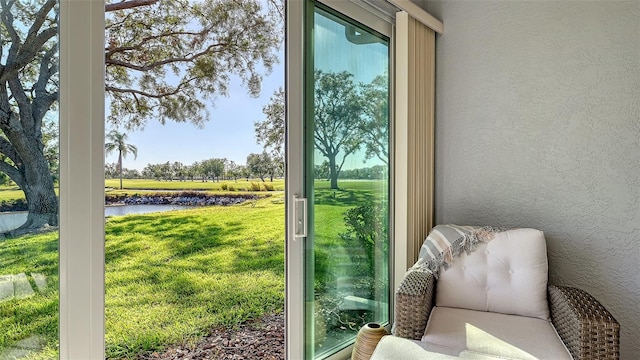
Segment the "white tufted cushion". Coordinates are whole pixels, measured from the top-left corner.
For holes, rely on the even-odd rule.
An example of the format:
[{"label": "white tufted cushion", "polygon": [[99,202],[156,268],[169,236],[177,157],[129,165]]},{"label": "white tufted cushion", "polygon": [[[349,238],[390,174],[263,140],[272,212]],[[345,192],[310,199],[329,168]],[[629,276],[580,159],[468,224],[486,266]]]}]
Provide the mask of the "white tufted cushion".
[{"label": "white tufted cushion", "polygon": [[486,244],[481,244],[476,251],[468,255],[463,253],[455,259],[452,265],[448,270],[440,272],[436,292],[436,305],[449,307],[534,317],[549,321],[549,313],[547,301],[547,289],[548,267],[544,234],[540,230],[522,228],[497,233],[494,239]]}]

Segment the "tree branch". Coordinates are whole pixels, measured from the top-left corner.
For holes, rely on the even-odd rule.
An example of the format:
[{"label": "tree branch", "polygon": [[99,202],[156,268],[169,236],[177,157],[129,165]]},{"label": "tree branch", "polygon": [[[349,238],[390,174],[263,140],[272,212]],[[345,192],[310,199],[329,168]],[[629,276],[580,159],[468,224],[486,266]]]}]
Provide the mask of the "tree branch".
[{"label": "tree branch", "polygon": [[26,185],[26,182],[24,177],[20,171],[15,167],[3,161],[0,161],[0,172],[4,172],[8,176],[22,189],[24,189]]},{"label": "tree branch", "polygon": [[8,80],[9,87],[14,98],[18,106],[19,110],[20,123],[24,131],[28,131],[28,133],[32,133],[33,129],[28,125],[32,124],[31,113],[32,115],[32,105],[24,89],[20,80],[18,77],[13,77]]},{"label": "tree branch", "polygon": [[32,103],[32,115],[35,123],[34,126],[36,133],[40,131],[42,120],[52,104],[57,100],[57,90],[50,94],[47,90],[47,85],[52,76],[57,73],[58,69],[57,64],[52,62],[53,57],[57,51],[57,47],[53,47],[46,51],[41,61],[39,75],[37,82],[33,86],[34,95]]},{"label": "tree branch", "polygon": [[[13,146],[5,137],[0,137],[0,153],[4,154],[8,158],[15,164],[18,164],[22,162],[22,158],[18,154]],[[11,177],[11,179],[14,179],[13,175],[20,177],[24,182],[24,178],[21,173],[16,166],[12,166],[3,161],[0,161],[0,170]],[[12,170],[9,169],[13,169],[14,173],[13,174],[9,174]],[[5,164],[6,169],[2,167],[2,164]],[[18,181],[15,182],[18,183]]]},{"label": "tree branch", "polygon": [[28,34],[24,42],[26,44],[32,41],[38,34],[38,32],[44,23],[47,18],[48,13],[53,9],[57,2],[57,0],[49,0],[44,4],[43,4],[36,14],[30,28],[29,29]]},{"label": "tree branch", "polygon": [[110,58],[113,54],[136,50],[142,50],[142,46],[152,40],[160,39],[166,37],[170,37],[184,35],[201,36],[205,35],[212,30],[209,28],[198,32],[180,31],[173,32],[163,33],[156,35],[146,37],[139,40],[137,44],[128,46],[118,47],[110,47],[105,50],[109,50],[105,53],[106,58]]},{"label": "tree branch", "polygon": [[120,10],[130,9],[143,6],[147,6],[155,4],[160,0],[130,0],[128,1],[122,1],[118,3],[106,4],[105,7],[105,12],[110,12]]},{"label": "tree branch", "polygon": [[43,30],[43,31],[36,36],[32,37],[28,37],[25,41],[19,52],[19,56],[16,62],[21,64],[21,68],[33,60],[33,59],[48,41],[52,38],[58,35],[58,28],[54,26]]},{"label": "tree branch", "polygon": [[[9,80],[9,78],[14,76],[22,69],[32,61],[47,41],[56,36],[58,30],[56,27],[52,27],[45,30],[35,37],[28,43],[25,42],[14,57],[10,50],[7,60],[7,65],[4,70],[0,75],[0,82],[5,82]],[[12,50],[14,45],[16,43],[12,44]]]},{"label": "tree branch", "polygon": [[[4,137],[0,137],[0,153],[4,154],[7,158],[8,158],[15,164],[23,163],[21,158],[11,143]],[[16,171],[18,171],[19,170],[15,167]]]},{"label": "tree branch", "polygon": [[16,56],[19,49],[20,43],[20,38],[13,25],[13,15],[11,12],[11,8],[16,1],[11,1],[7,4],[6,0],[0,0],[0,5],[2,8],[0,15],[1,20],[10,36],[11,40],[11,46],[8,54],[6,63],[8,64],[14,60]]},{"label": "tree branch", "polygon": [[185,81],[180,84],[172,91],[164,93],[156,94],[139,90],[133,89],[129,89],[117,88],[109,85],[105,86],[105,90],[110,92],[123,93],[128,93],[134,95],[139,95],[151,98],[157,98],[155,99],[162,98],[168,96],[174,95],[180,92],[181,88],[191,82],[197,79],[196,76]]},{"label": "tree branch", "polygon": [[110,23],[108,21],[106,25],[105,24],[105,29],[108,30],[115,26],[120,26],[124,24],[130,18],[132,13],[127,13],[127,15],[119,21]]},{"label": "tree branch", "polygon": [[106,59],[105,61],[107,65],[115,65],[124,67],[132,70],[136,70],[142,72],[150,71],[157,67],[169,64],[183,62],[192,62],[198,58],[202,56],[206,55],[211,52],[217,52],[212,50],[217,47],[225,47],[229,45],[228,43],[218,43],[211,45],[201,52],[197,53],[192,56],[188,57],[183,57],[171,58],[160,61],[155,62],[147,65],[137,65],[133,64],[123,61],[110,59]]}]

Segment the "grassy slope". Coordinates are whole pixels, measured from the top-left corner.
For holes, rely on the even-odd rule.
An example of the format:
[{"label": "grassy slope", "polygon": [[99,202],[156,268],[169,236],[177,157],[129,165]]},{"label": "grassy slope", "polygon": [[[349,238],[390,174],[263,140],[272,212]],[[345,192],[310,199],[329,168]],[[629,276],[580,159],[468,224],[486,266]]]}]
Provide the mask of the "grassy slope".
[{"label": "grassy slope", "polygon": [[[254,208],[249,204],[230,207],[213,207],[164,213],[110,218],[106,225],[106,328],[107,358],[132,358],[142,351],[152,351],[171,344],[193,341],[203,334],[212,326],[232,326],[267,312],[282,311],[284,301],[284,205],[282,195],[258,201]],[[13,274],[36,271],[49,275],[50,293],[45,296],[39,294],[25,300],[14,300],[0,302],[0,354],[3,348],[33,334],[43,334],[49,343],[47,354],[52,355],[57,342],[57,272],[57,232],[7,240],[0,243],[0,274]]]},{"label": "grassy slope", "polygon": [[[172,212],[110,218],[106,225],[106,328],[107,356],[111,358],[133,358],[142,351],[152,351],[171,344],[194,341],[211,326],[231,326],[269,311],[282,311],[284,298],[284,196],[275,192],[273,197],[260,200],[254,208],[250,204],[228,207],[214,207]],[[57,233],[51,233],[0,241],[0,275],[39,271],[49,275],[50,293],[25,300],[14,300],[0,303],[0,349],[34,333],[45,334],[49,343],[47,355],[53,354],[57,341],[57,251]],[[343,212],[363,200],[377,198],[373,191],[381,182],[339,181],[342,191],[329,190],[327,182],[317,181],[315,194],[316,232],[318,245],[329,249],[340,241],[337,235],[344,231]]]},{"label": "grassy slope", "polygon": [[158,349],[167,344],[188,342],[204,334],[210,326],[232,326],[250,318],[257,317],[267,312],[282,311],[284,300],[284,222],[284,209],[282,198],[260,200],[255,207],[246,205],[114,218],[108,221],[106,251],[106,287],[107,349],[109,357],[130,356],[139,352]]}]

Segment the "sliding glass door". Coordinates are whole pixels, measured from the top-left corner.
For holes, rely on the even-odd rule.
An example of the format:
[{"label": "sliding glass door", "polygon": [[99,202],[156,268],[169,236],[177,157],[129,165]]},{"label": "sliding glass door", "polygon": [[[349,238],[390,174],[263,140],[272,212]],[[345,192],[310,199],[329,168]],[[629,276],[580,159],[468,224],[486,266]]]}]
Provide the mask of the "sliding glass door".
[{"label": "sliding glass door", "polygon": [[[347,353],[359,329],[369,321],[388,325],[390,304],[389,271],[390,247],[389,229],[390,209],[389,107],[390,91],[390,26],[373,29],[366,21],[366,17],[353,18],[363,12],[339,6],[345,4],[306,2],[305,13],[303,119],[302,126],[301,192],[307,201],[293,208],[291,221],[305,225],[306,229],[292,229],[301,243],[301,263],[304,309],[304,358],[309,359],[324,359],[338,353]],[[297,156],[289,143],[289,158]],[[291,161],[288,166],[295,166],[297,161]]]}]

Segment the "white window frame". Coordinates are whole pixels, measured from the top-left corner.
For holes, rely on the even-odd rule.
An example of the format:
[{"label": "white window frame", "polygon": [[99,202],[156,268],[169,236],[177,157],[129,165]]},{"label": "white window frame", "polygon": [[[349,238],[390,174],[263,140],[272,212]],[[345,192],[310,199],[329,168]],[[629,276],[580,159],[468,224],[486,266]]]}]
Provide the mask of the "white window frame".
[{"label": "white window frame", "polygon": [[60,0],[59,42],[60,46],[60,248],[59,258],[60,286],[60,320],[59,325],[60,359],[105,359],[104,332],[104,144],[104,56],[105,2],[98,0]]}]

